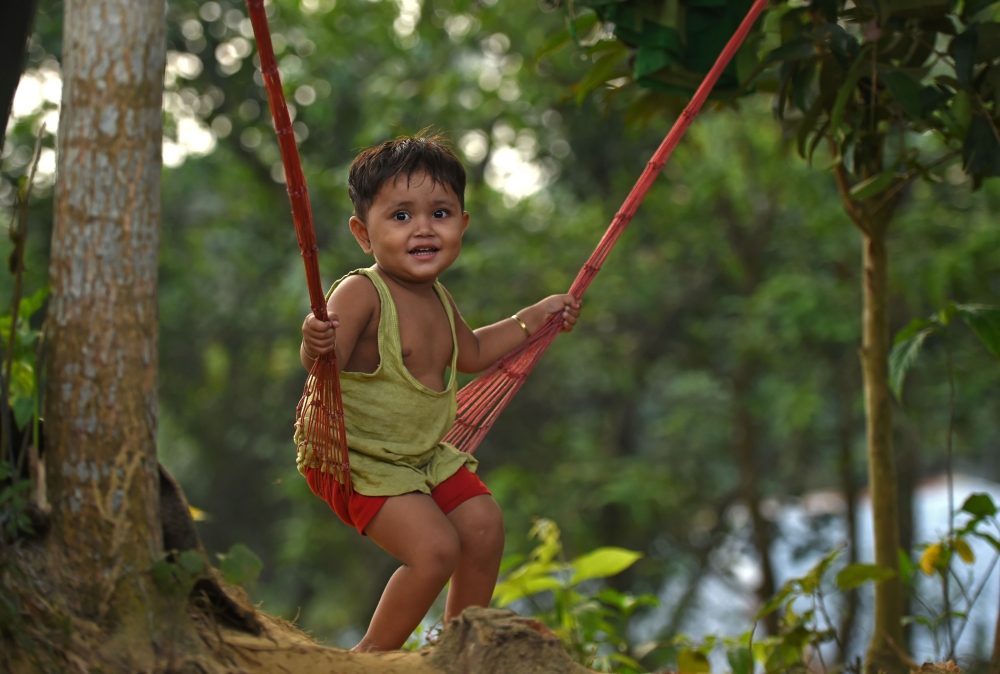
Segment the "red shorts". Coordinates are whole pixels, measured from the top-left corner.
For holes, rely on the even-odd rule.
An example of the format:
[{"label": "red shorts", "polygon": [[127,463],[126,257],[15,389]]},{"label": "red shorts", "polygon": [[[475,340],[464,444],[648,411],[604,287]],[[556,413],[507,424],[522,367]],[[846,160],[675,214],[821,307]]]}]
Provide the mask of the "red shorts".
[{"label": "red shorts", "polygon": [[[492,494],[480,479],[463,465],[456,473],[433,488],[430,495],[444,514],[448,514],[463,502],[475,496]],[[354,492],[348,502],[344,497],[341,485],[337,483],[334,487],[334,498],[331,506],[340,519],[350,526],[357,528],[362,535],[370,522],[389,497],[385,496],[367,496]]]}]

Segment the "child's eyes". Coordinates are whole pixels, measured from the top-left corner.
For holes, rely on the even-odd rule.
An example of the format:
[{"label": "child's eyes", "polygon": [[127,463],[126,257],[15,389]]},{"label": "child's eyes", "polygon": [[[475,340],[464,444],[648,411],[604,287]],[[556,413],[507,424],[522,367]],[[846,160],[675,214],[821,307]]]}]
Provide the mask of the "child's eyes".
[{"label": "child's eyes", "polygon": [[410,214],[404,211],[399,211],[393,215],[393,219],[400,221],[405,221],[410,219]]},{"label": "child's eyes", "polygon": [[444,218],[448,216],[449,212],[444,209],[438,209],[434,211],[433,216],[436,218]]}]

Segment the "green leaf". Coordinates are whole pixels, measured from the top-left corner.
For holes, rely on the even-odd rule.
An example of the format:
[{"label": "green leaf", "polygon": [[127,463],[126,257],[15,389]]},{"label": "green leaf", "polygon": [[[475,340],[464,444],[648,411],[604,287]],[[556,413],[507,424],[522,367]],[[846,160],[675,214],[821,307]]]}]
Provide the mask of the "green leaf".
[{"label": "green leaf", "polygon": [[950,110],[961,130],[961,134],[965,134],[971,123],[972,119],[972,102],[968,92],[963,89],[956,92]]},{"label": "green leaf", "polygon": [[846,591],[856,588],[870,581],[877,583],[893,577],[897,574],[894,570],[871,564],[854,563],[847,566],[838,573],[836,579],[837,584],[840,589]]},{"label": "green leaf", "polygon": [[924,616],[916,615],[911,615],[907,616],[904,616],[901,620],[902,625],[906,626],[914,623],[922,625],[932,630],[936,629],[930,619]]},{"label": "green leaf", "polygon": [[19,314],[22,320],[30,319],[42,306],[50,294],[50,287],[44,286],[30,296],[22,298],[19,307]]},{"label": "green leaf", "polygon": [[205,571],[205,561],[201,553],[197,550],[188,550],[179,555],[179,565],[190,574],[199,574]]},{"label": "green leaf", "polygon": [[820,96],[814,102],[808,113],[804,116],[799,125],[796,136],[797,140],[797,146],[800,157],[806,158],[806,144],[809,134],[813,131],[820,116],[824,110],[832,103],[832,96]]},{"label": "green leaf", "polygon": [[984,345],[995,357],[1000,358],[1000,307],[984,305],[973,305],[956,305],[957,313],[970,327],[980,339]]},{"label": "green leaf", "polygon": [[504,557],[500,566],[499,573],[502,575],[508,572],[513,567],[521,563],[525,560],[525,554],[514,554]]},{"label": "green leaf", "polygon": [[570,563],[570,567],[575,571],[570,585],[575,585],[587,579],[611,577],[620,573],[631,566],[644,555],[638,552],[616,547],[602,547],[577,558]]},{"label": "green leaf", "polygon": [[796,39],[780,46],[769,53],[764,61],[767,63],[774,63],[780,61],[794,61],[817,56],[816,48],[811,41],[803,39]]},{"label": "green leaf", "polygon": [[15,421],[19,429],[24,429],[31,421],[34,417],[35,409],[35,401],[33,397],[17,396],[14,400],[12,407]]},{"label": "green leaf", "polygon": [[753,620],[759,620],[776,611],[791,594],[793,590],[791,583],[786,583],[784,587],[769,600],[758,612]]},{"label": "green leaf", "polygon": [[683,648],[678,655],[677,667],[680,674],[703,674],[711,672],[711,668],[707,656],[699,651],[691,648]]},{"label": "green leaf", "polygon": [[865,47],[855,61],[837,95],[831,114],[831,128],[833,133],[836,134],[838,130],[848,103],[859,81],[865,72],[865,57],[868,47]]},{"label": "green leaf", "polygon": [[563,583],[552,576],[545,575],[511,580],[500,583],[496,586],[493,596],[500,608],[504,607],[518,600],[546,591],[555,591],[563,588]]},{"label": "green leaf", "polygon": [[1000,140],[998,140],[994,122],[984,114],[977,113],[971,116],[963,144],[963,167],[967,174],[974,176],[1000,176]]},{"label": "green leaf", "polygon": [[913,333],[911,329],[916,320],[900,333],[901,338],[905,333],[911,336],[904,339],[897,338],[889,357],[889,382],[895,396],[901,403],[902,388],[908,371],[916,361],[923,343],[927,337],[939,329],[938,324],[923,321],[922,327]]},{"label": "green leaf", "polygon": [[568,30],[563,30],[551,35],[542,45],[535,54],[535,60],[539,61],[546,56],[562,49],[570,44],[571,40]]},{"label": "green leaf", "polygon": [[591,13],[571,20],[568,25],[568,33],[572,40],[579,46],[579,34],[584,33],[595,25],[599,18],[597,14]]},{"label": "green leaf", "polygon": [[915,570],[915,567],[908,553],[904,549],[900,548],[898,551],[898,560],[901,579],[905,585],[909,585]]},{"label": "green leaf", "polygon": [[798,581],[802,588],[802,591],[806,594],[811,594],[819,588],[822,578],[830,566],[843,550],[843,546],[838,546],[832,550],[820,560],[802,577]]},{"label": "green leaf", "polygon": [[991,517],[997,515],[997,508],[989,494],[983,493],[974,493],[967,498],[960,510],[978,517]]},{"label": "green leaf", "polygon": [[732,674],[753,674],[753,672],[750,649],[747,644],[727,644],[726,651],[726,656],[732,670]]},{"label": "green leaf", "polygon": [[867,199],[879,195],[891,186],[895,177],[895,168],[890,168],[885,170],[878,174],[862,181],[853,186],[850,191],[851,196],[855,199],[860,200]]},{"label": "green leaf", "polygon": [[258,556],[242,543],[237,543],[232,546],[227,554],[222,557],[221,570],[227,582],[239,585],[248,585],[256,581],[263,567],[263,563]]},{"label": "green leaf", "polygon": [[918,120],[922,118],[924,113],[920,84],[907,74],[899,70],[894,70],[884,75],[884,79],[892,92],[893,96],[911,119]]},{"label": "green leaf", "polygon": [[978,40],[977,26],[973,25],[952,40],[948,49],[955,61],[955,69],[956,77],[961,87],[966,88],[971,86]]},{"label": "green leaf", "polygon": [[971,533],[975,536],[985,541],[991,545],[999,554],[1000,552],[1000,540],[993,536],[984,532],[980,532],[976,531]]}]

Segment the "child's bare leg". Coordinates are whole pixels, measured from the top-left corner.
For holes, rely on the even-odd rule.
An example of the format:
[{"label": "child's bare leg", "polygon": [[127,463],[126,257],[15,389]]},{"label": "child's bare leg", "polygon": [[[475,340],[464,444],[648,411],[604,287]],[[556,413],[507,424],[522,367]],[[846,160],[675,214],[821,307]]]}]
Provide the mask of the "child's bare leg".
[{"label": "child's bare leg", "polygon": [[383,651],[399,649],[417,626],[455,570],[460,550],[459,537],[455,529],[429,495],[412,493],[389,498],[366,528],[365,533],[382,548],[403,563],[387,584],[364,638],[353,650],[359,651]]},{"label": "child's bare leg", "polygon": [[504,545],[504,528],[501,509],[490,495],[478,495],[464,502],[446,516],[457,532],[460,543],[460,554],[457,566],[451,578],[445,613],[445,622],[456,617],[466,608],[473,606],[488,607],[496,583]]}]

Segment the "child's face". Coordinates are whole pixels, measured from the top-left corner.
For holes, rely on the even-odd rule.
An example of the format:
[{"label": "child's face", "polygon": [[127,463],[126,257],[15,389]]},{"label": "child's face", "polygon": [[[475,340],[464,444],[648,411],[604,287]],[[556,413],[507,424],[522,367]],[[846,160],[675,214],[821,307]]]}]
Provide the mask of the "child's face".
[{"label": "child's face", "polygon": [[468,225],[469,214],[462,211],[458,197],[451,188],[443,184],[435,184],[424,172],[416,172],[407,180],[406,175],[400,175],[383,185],[370,208],[364,221],[356,216],[351,218],[350,224],[352,232],[364,251],[374,255],[379,266],[399,280],[410,282],[423,282],[432,281],[455,261],[460,251],[463,234]]}]

